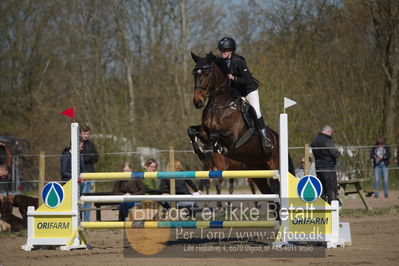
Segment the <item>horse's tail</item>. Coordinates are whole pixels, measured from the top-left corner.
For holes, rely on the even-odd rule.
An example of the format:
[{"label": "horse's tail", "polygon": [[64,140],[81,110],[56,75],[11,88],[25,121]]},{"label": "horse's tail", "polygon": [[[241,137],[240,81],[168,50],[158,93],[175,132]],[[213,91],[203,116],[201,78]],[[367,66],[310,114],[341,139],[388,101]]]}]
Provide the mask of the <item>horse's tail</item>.
[{"label": "horse's tail", "polygon": [[289,171],[291,174],[295,176],[295,167],[294,167],[292,159],[290,155],[288,155]]}]

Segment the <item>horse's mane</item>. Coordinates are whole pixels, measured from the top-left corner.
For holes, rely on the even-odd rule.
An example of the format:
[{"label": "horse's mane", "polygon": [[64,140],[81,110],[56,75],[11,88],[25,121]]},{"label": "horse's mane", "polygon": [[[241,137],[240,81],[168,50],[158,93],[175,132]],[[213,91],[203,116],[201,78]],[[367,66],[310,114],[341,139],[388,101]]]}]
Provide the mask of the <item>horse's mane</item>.
[{"label": "horse's mane", "polygon": [[223,73],[226,77],[229,72],[229,70],[227,64],[224,59],[223,59],[220,57],[218,57],[211,52],[208,54],[206,54],[206,58],[209,63],[215,63],[220,69]]}]

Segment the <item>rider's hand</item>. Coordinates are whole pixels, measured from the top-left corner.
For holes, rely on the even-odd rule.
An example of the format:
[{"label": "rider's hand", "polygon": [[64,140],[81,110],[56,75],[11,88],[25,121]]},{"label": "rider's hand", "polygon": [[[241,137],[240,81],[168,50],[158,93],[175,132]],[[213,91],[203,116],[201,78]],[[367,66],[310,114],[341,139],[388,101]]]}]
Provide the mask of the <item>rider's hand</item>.
[{"label": "rider's hand", "polygon": [[234,80],[235,78],[231,73],[227,75],[227,78],[231,80]]}]

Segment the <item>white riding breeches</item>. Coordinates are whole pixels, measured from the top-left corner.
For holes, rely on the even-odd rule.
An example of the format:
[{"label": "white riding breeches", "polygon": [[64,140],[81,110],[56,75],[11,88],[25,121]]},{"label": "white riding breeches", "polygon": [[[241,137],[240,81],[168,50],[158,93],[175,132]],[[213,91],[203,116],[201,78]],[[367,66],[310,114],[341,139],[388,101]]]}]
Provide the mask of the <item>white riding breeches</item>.
[{"label": "white riding breeches", "polygon": [[256,113],[257,119],[261,118],[262,115],[260,110],[259,95],[258,90],[254,90],[256,91],[253,91],[246,96],[246,98],[251,106],[254,108]]}]

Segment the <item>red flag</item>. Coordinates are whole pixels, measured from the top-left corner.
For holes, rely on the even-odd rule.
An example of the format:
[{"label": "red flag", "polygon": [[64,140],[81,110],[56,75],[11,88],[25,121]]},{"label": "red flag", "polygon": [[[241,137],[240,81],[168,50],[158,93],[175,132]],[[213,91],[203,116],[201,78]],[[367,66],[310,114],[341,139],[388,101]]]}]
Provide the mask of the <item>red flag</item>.
[{"label": "red flag", "polygon": [[73,107],[66,110],[64,110],[61,114],[69,117],[74,118],[74,108]]}]

